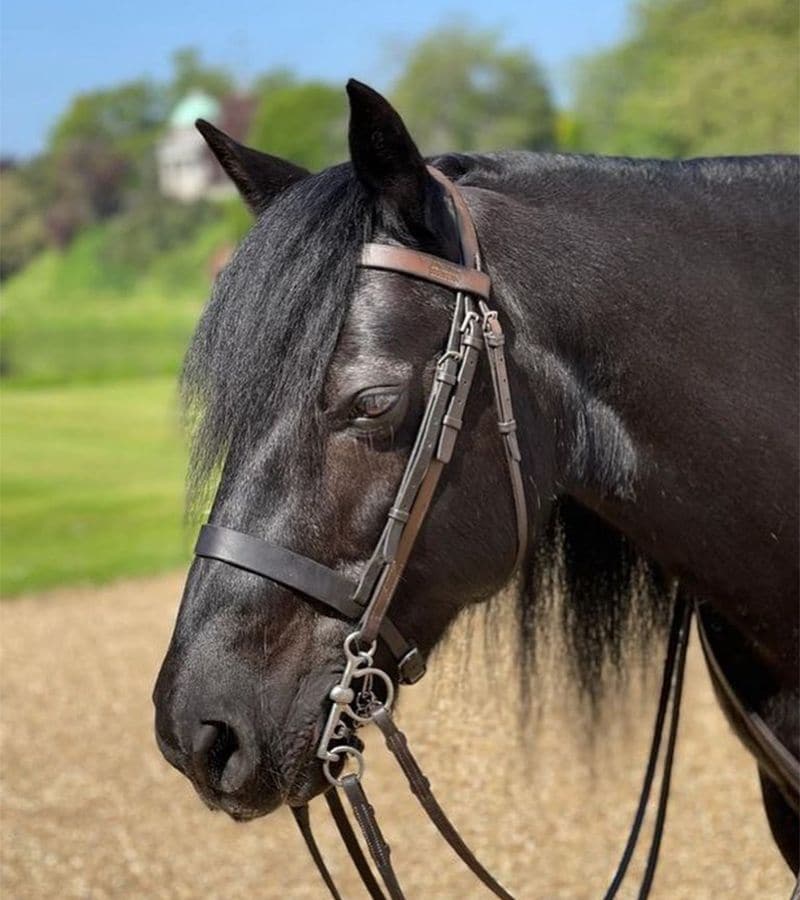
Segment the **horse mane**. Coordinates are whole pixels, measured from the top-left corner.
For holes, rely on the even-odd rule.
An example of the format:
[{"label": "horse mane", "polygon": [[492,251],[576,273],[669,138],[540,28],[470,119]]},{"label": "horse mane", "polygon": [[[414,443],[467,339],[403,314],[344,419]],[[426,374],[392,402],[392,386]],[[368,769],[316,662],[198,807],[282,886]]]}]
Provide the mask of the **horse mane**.
[{"label": "horse mane", "polygon": [[562,190],[565,178],[570,179],[574,192],[583,201],[607,204],[619,198],[620,189],[637,188],[661,189],[671,196],[682,195],[697,205],[716,202],[716,190],[724,190],[726,204],[732,201],[731,187],[762,197],[766,190],[781,208],[790,208],[794,201],[793,191],[800,175],[800,156],[793,154],[768,154],[753,156],[702,157],[686,159],[672,159],[598,156],[589,154],[543,153],[528,151],[502,151],[482,154],[448,153],[435,158],[432,163],[463,186],[477,186],[513,195],[518,199],[566,200]]},{"label": "horse mane", "polygon": [[530,686],[538,680],[538,651],[543,638],[553,640],[553,634],[543,634],[545,628],[558,628],[557,641],[564,652],[565,673],[592,715],[598,712],[610,688],[624,685],[632,661],[647,667],[654,661],[650,650],[663,639],[668,625],[677,585],[619,532],[569,497],[555,502],[548,524],[538,541],[530,567],[515,593],[520,689],[526,705],[531,695]]}]

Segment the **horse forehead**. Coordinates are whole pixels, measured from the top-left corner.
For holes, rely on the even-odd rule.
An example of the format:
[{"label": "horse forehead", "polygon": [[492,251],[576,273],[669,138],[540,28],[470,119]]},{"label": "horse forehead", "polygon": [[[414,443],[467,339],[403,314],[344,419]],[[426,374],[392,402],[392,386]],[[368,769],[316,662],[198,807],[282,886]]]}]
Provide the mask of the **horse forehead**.
[{"label": "horse forehead", "polygon": [[446,331],[449,314],[449,297],[445,289],[431,286],[400,273],[372,270],[362,271],[345,317],[333,363],[346,358],[355,359],[364,357],[409,358],[420,350],[428,352],[432,334],[439,345]]}]

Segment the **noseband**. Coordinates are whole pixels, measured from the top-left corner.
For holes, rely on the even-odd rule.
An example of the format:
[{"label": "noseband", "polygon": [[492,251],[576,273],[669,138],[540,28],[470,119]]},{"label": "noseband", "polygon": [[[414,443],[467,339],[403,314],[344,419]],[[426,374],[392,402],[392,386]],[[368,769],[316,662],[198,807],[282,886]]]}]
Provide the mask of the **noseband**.
[{"label": "noseband", "polygon": [[[503,444],[515,514],[516,536],[515,558],[508,578],[514,577],[526,557],[528,519],[504,345],[504,334],[496,312],[489,307],[490,277],[482,271],[476,229],[459,189],[439,171],[429,166],[429,174],[441,185],[452,205],[460,242],[460,261],[456,263],[412,249],[374,243],[364,245],[359,267],[398,273],[449,288],[456,296],[445,348],[436,363],[432,385],[414,444],[377,545],[356,581],[316,561],[274,543],[225,527],[209,524],[202,526],[195,550],[197,556],[218,560],[271,580],[320,603],[356,625],[344,642],[345,665],[339,681],[329,691],[330,709],[316,752],[331,787],[325,796],[343,840],[373,900],[386,898],[361,850],[336,789],[343,789],[390,899],[404,898],[390,861],[390,853],[361,784],[365,761],[354,732],[365,723],[377,724],[425,812],[454,851],[491,892],[506,900],[514,899],[476,859],[436,801],[429,784],[390,715],[395,690],[392,678],[372,663],[379,638],[394,658],[399,682],[412,685],[425,674],[425,661],[413,641],[401,633],[387,614],[445,466],[451,460],[482,349],[486,349],[499,433]],[[614,897],[633,853],[648,797],[667,705],[674,705],[668,740],[674,745],[691,606],[677,603],[670,637],[648,773],[625,854],[606,898]],[[335,900],[340,897],[312,834],[307,805],[292,810],[314,861]],[[654,870],[658,839],[648,861]],[[357,771],[342,774],[348,759]],[[669,788],[667,769],[661,783]]]}]

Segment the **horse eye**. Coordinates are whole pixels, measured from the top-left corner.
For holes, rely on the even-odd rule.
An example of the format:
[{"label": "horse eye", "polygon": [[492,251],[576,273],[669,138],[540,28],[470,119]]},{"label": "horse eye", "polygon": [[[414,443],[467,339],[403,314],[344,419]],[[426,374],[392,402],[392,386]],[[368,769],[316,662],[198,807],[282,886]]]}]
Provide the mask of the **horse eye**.
[{"label": "horse eye", "polygon": [[354,418],[361,419],[374,419],[385,415],[395,407],[400,397],[399,392],[387,391],[369,391],[356,396],[352,409]]}]

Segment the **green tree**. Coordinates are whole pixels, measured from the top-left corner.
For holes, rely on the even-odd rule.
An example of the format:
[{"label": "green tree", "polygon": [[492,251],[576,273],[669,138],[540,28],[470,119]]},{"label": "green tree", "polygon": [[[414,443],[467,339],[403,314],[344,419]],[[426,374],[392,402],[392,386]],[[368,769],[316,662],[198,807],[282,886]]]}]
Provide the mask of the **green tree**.
[{"label": "green tree", "polygon": [[0,171],[0,195],[2,199],[0,206],[0,231],[3,237],[0,247],[0,281],[21,268],[38,252],[44,248],[46,240],[42,211],[24,170],[8,168]]},{"label": "green tree", "polygon": [[162,125],[167,111],[163,90],[149,81],[140,80],[121,85],[115,88],[84,93],[75,97],[68,108],[57,121],[50,135],[49,150],[56,155],[69,148],[84,143],[101,144],[133,161],[150,147]]},{"label": "green tree", "polygon": [[126,206],[126,196],[143,188],[143,173],[153,155],[154,146],[163,125],[168,108],[163,87],[145,80],[139,80],[108,89],[89,92],[76,96],[52,129],[47,156],[49,194],[44,221],[49,240],[59,247],[66,247],[78,231],[87,225],[117,214]]},{"label": "green tree", "polygon": [[202,91],[219,99],[233,92],[236,85],[231,74],[226,68],[209,65],[203,62],[198,49],[188,47],[177,50],[172,56],[173,76],[167,92],[170,108],[192,90]]},{"label": "green tree", "polygon": [[588,59],[581,67],[577,81],[576,106],[581,148],[595,152],[673,157],[694,155],[794,151],[800,147],[800,81],[798,67],[798,9],[796,0],[641,0],[634,8],[631,37],[618,47]]},{"label": "green tree", "polygon": [[252,122],[248,140],[255,147],[313,170],[318,170],[345,159],[347,155],[347,106],[344,91],[319,82],[306,82],[269,89],[262,96]]},{"label": "green tree", "polygon": [[54,189],[45,217],[46,230],[51,242],[60,247],[66,247],[78,231],[85,226],[115,215],[122,210],[127,189],[130,183],[132,163],[106,141],[89,139],[81,140],[73,139],[49,157]]},{"label": "green tree", "polygon": [[392,97],[401,112],[422,152],[427,154],[455,150],[543,149],[554,145],[554,111],[546,81],[538,64],[525,50],[504,49],[497,34],[455,27],[435,31],[410,50]]},{"label": "green tree", "polygon": [[267,97],[278,90],[296,85],[298,82],[296,77],[290,69],[283,67],[278,67],[269,70],[256,77],[251,86],[249,92],[255,97],[262,101]]}]

